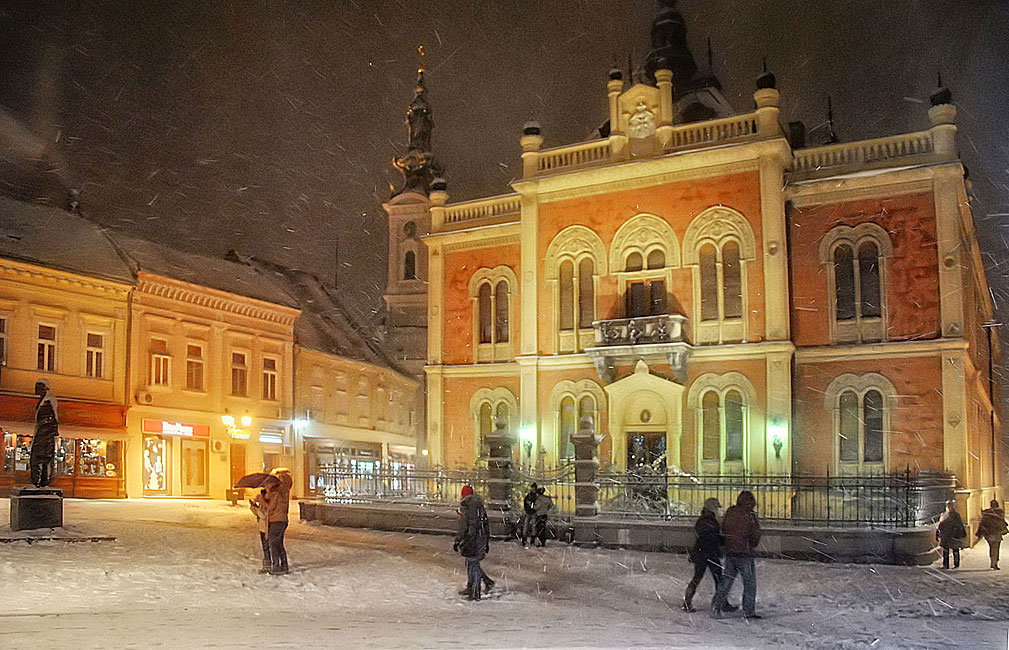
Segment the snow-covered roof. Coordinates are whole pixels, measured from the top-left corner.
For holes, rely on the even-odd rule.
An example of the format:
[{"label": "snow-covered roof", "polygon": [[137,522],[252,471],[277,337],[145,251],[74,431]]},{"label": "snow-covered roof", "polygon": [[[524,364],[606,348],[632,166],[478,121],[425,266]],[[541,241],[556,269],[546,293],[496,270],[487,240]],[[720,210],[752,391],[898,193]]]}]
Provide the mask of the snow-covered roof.
[{"label": "snow-covered roof", "polygon": [[101,227],[79,215],[54,207],[30,203],[0,195],[0,257],[29,263],[88,276],[133,284],[134,278],[131,266],[115,247]]},{"label": "snow-covered roof", "polygon": [[253,266],[223,258],[177,250],[160,244],[110,230],[109,235],[135,265],[135,270],[166,277],[185,282],[289,307],[298,307],[297,301],[273,280]]}]

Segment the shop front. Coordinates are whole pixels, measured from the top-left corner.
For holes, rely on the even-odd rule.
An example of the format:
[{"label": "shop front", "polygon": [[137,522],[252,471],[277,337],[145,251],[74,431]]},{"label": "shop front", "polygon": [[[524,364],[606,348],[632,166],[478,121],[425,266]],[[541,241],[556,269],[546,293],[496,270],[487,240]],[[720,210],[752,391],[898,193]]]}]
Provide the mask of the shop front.
[{"label": "shop front", "polygon": [[305,448],[304,459],[305,491],[306,496],[316,496],[319,492],[320,479],[319,475],[322,468],[331,467],[365,475],[373,474],[382,470],[395,471],[405,471],[414,468],[414,459],[412,448],[390,445],[384,459],[382,452],[383,444],[358,441],[335,440],[324,438],[305,437],[304,444]]},{"label": "shop front", "polygon": [[141,424],[141,464],[143,497],[176,495],[185,496],[209,496],[210,425],[206,424],[169,421],[143,417]]},{"label": "shop front", "polygon": [[[123,406],[61,400],[59,406],[60,435],[56,440],[53,486],[62,489],[65,497],[96,498],[121,498],[126,497],[124,463],[126,433],[125,424],[125,410]],[[8,495],[12,487],[27,485],[29,481],[29,452],[34,426],[34,410],[37,398],[17,395],[0,395],[0,494]]]}]

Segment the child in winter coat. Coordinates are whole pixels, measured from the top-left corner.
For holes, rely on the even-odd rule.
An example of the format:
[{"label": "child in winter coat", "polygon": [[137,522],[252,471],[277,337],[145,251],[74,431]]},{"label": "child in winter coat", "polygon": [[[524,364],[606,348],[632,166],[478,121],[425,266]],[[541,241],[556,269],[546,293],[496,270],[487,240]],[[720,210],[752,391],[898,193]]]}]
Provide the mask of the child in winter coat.
[{"label": "child in winter coat", "polygon": [[272,566],[270,548],[267,534],[268,532],[267,515],[265,505],[266,490],[262,489],[255,499],[249,499],[250,509],[257,519],[263,554],[263,564],[260,573],[269,573]]},{"label": "child in winter coat", "polygon": [[953,568],[958,568],[960,564],[960,550],[963,538],[967,537],[967,533],[959,513],[955,508],[955,501],[951,500],[947,502],[947,509],[940,518],[936,533],[936,537],[943,551],[943,569],[949,569],[949,555],[952,550],[954,563]]},{"label": "child in winter coat", "polygon": [[995,498],[990,503],[990,508],[982,511],[982,517],[976,534],[978,541],[982,538],[986,539],[989,545],[990,565],[991,570],[998,570],[999,551],[1002,538],[1009,530],[1003,509],[999,507],[999,503]]}]

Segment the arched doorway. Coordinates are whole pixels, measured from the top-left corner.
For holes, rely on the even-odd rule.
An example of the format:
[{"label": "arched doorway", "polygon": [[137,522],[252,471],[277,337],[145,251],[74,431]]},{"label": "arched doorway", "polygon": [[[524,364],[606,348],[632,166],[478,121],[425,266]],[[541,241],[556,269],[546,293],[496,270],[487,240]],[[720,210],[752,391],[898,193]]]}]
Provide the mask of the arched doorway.
[{"label": "arched doorway", "polygon": [[683,386],[650,373],[644,360],[639,360],[632,374],[605,387],[609,400],[609,431],[613,438],[613,462],[622,469],[628,470],[638,467],[646,466],[657,470],[680,466],[680,441]]}]

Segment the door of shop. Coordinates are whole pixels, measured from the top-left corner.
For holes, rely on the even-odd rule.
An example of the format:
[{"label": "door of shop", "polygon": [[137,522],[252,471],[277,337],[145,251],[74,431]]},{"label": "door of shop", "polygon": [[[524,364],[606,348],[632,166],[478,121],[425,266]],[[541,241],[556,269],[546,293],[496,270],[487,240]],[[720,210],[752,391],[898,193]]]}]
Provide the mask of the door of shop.
[{"label": "door of shop", "polygon": [[233,486],[246,474],[246,449],[244,444],[231,443],[230,448],[230,476],[231,480],[230,485]]},{"label": "door of shop", "polygon": [[199,496],[207,494],[207,442],[203,440],[181,439],[182,459],[182,482],[181,489],[184,496]]}]

